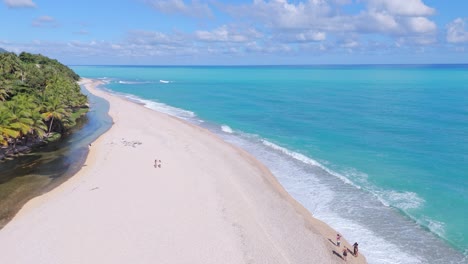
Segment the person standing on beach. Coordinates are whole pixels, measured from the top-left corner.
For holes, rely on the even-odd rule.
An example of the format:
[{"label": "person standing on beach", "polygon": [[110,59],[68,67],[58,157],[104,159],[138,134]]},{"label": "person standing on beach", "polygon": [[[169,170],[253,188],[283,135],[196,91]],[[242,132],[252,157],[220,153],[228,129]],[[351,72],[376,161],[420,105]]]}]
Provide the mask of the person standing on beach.
[{"label": "person standing on beach", "polygon": [[336,239],[337,242],[336,243],[338,247],[340,247],[341,241],[340,242],[341,236],[338,232]]},{"label": "person standing on beach", "polygon": [[358,255],[358,244],[356,241],[353,245],[354,252],[354,256],[357,257]]},{"label": "person standing on beach", "polygon": [[343,251],[342,255],[343,253],[343,258],[345,261],[346,263],[347,259],[347,249],[345,245],[344,247]]}]

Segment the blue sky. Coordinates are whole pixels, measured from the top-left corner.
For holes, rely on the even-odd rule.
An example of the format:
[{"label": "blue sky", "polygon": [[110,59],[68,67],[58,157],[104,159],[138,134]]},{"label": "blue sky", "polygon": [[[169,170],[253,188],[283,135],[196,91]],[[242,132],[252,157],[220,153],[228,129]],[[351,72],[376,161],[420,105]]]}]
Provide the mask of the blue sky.
[{"label": "blue sky", "polygon": [[223,0],[120,0],[116,1],[82,0],[78,1],[24,0],[0,0],[0,46],[10,51],[40,53],[68,64],[194,65],[219,64],[245,65],[250,64],[339,64],[396,63],[468,63],[468,0],[250,0],[227,1]]}]

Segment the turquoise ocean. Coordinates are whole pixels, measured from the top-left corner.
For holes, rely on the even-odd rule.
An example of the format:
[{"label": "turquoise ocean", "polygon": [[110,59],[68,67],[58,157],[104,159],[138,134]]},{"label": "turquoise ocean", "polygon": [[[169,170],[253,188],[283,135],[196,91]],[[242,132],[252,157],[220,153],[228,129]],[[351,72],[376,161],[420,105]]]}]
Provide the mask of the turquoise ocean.
[{"label": "turquoise ocean", "polygon": [[351,243],[358,242],[369,263],[468,263],[468,65],[390,65],[372,66],[361,65],[357,66],[199,66],[195,67],[171,66],[71,66],[82,77],[103,79],[106,84],[102,88],[158,111],[167,113],[208,129],[226,141],[246,150],[267,166],[291,195],[314,215],[340,232]]}]

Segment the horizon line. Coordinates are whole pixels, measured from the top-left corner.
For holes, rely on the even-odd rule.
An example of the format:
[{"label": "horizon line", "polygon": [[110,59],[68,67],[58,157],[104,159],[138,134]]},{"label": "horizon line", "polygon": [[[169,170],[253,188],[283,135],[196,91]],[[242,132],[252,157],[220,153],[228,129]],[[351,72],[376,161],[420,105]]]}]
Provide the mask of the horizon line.
[{"label": "horizon line", "polygon": [[358,64],[360,63],[338,64],[65,64],[68,66],[112,66],[123,67],[127,66],[136,67],[293,67],[328,66],[443,66],[445,65],[468,66],[468,62],[464,63],[366,63]]}]

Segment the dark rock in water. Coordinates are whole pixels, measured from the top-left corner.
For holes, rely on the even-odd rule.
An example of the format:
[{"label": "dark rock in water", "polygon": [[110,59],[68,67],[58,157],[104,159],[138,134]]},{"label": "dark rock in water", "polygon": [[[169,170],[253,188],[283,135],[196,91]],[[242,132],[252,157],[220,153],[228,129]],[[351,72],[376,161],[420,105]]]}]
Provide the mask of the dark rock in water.
[{"label": "dark rock in water", "polygon": [[17,146],[16,149],[19,153],[27,153],[31,151],[31,148],[28,146]]},{"label": "dark rock in water", "polygon": [[5,156],[9,157],[13,156],[17,153],[16,149],[9,148],[11,149],[7,149],[5,152]]},{"label": "dark rock in water", "polygon": [[35,144],[30,147],[38,147],[42,146],[47,145],[47,142],[43,140],[39,140],[41,139],[37,140],[37,142],[33,143]]},{"label": "dark rock in water", "polygon": [[44,140],[40,139],[32,139],[27,142],[17,142],[20,143],[15,146],[9,146],[0,148],[0,160],[6,159],[9,158],[16,157],[20,154],[24,154],[29,153],[35,148],[43,146],[47,144]]}]

